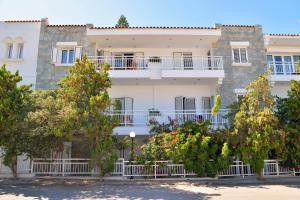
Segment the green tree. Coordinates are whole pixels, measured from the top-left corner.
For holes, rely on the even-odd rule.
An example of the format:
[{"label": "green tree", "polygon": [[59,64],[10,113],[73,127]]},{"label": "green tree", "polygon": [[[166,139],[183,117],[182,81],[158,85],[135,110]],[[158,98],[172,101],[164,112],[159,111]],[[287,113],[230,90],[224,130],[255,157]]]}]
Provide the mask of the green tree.
[{"label": "green tree", "polygon": [[300,165],[300,108],[300,81],[296,81],[292,80],[291,83],[291,88],[288,92],[288,98],[277,98],[277,106],[276,115],[278,116],[281,127],[285,130],[286,133],[283,146],[285,150],[281,157],[284,164],[288,166],[293,167]]},{"label": "green tree", "polygon": [[246,88],[247,92],[246,93],[241,101],[239,111],[236,113],[234,121],[234,134],[236,141],[235,145],[236,147],[236,151],[240,159],[246,163],[249,163],[255,172],[260,176],[264,165],[264,160],[268,158],[272,150],[278,148],[278,138],[281,132],[277,128],[278,120],[273,111],[275,104],[274,97],[272,96],[270,91],[271,87],[267,78],[268,73],[266,73],[259,76],[259,78],[250,83]]},{"label": "green tree", "polygon": [[63,105],[61,101],[57,96],[57,90],[53,90],[37,91],[33,93],[34,108],[33,111],[28,113],[28,122],[30,126],[30,136],[27,141],[30,145],[26,152],[30,152],[29,154],[31,158],[48,157],[50,156],[51,151],[59,152],[63,150],[63,142],[71,139],[71,131],[74,124],[69,124],[75,120],[70,120],[70,117],[75,118],[75,114],[76,114],[70,105]]},{"label": "green tree", "polygon": [[125,16],[122,14],[119,19],[116,25],[114,26],[117,28],[128,28],[129,26],[129,24]]},{"label": "green tree", "polygon": [[92,165],[100,169],[101,174],[103,175],[113,169],[115,160],[118,158],[114,146],[112,138],[112,130],[117,124],[113,118],[104,113],[111,103],[107,90],[107,89],[111,87],[111,82],[108,75],[109,65],[104,63],[99,71],[96,71],[96,67],[94,63],[88,60],[85,55],[82,60],[77,60],[74,66],[71,67],[67,76],[60,81],[59,96],[65,103],[63,104],[72,106],[76,114],[77,118],[71,119],[76,121],[70,124],[74,124],[74,134],[80,134],[89,139],[88,140],[91,148],[91,155]]},{"label": "green tree", "polygon": [[116,149],[118,149],[119,153],[119,157],[122,158],[124,158],[124,154],[126,149],[127,149],[131,146],[131,142],[128,136],[114,136],[113,139],[114,144]]},{"label": "green tree", "polygon": [[4,164],[11,168],[12,172],[15,178],[17,175],[17,156],[26,153],[26,149],[28,148],[29,129],[28,124],[26,120],[28,112],[30,112],[32,108],[31,89],[31,85],[20,85],[22,78],[17,71],[16,73],[12,73],[3,65],[0,69],[0,146],[4,151],[3,155],[4,159]]}]

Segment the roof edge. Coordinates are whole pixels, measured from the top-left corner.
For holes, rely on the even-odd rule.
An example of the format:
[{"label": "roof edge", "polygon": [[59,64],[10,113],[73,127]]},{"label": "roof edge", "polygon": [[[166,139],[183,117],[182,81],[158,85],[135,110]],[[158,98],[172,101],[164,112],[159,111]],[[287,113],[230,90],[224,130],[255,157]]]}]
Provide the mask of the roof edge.
[{"label": "roof edge", "polygon": [[119,30],[130,29],[182,29],[199,30],[215,30],[220,28],[212,27],[193,27],[177,26],[134,26],[132,27],[90,27],[90,29],[106,29],[104,30],[111,29]]}]

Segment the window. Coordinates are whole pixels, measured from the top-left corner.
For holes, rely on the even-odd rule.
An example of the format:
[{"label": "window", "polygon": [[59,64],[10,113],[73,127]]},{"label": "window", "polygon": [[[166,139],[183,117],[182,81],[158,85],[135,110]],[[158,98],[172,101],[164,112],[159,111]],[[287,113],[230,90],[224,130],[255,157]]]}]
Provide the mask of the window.
[{"label": "window", "polygon": [[21,43],[18,44],[17,53],[17,57],[18,59],[22,59],[23,57],[23,51],[24,45]]},{"label": "window", "polygon": [[62,50],[61,63],[65,64],[69,63],[67,64],[70,64],[74,63],[74,51],[73,49],[70,49],[66,50]]},{"label": "window", "polygon": [[234,63],[248,63],[247,49],[245,48],[233,48],[233,59]]},{"label": "window", "polygon": [[7,44],[7,58],[10,59],[12,58],[13,49],[13,45],[14,44],[11,43]]},{"label": "window", "polygon": [[193,67],[193,61],[192,52],[173,52],[173,56],[174,68],[183,69],[181,68],[186,69],[192,69]]},{"label": "window", "polygon": [[234,91],[236,95],[236,99],[239,103],[241,101],[244,96],[246,92],[246,89],[235,89]]}]

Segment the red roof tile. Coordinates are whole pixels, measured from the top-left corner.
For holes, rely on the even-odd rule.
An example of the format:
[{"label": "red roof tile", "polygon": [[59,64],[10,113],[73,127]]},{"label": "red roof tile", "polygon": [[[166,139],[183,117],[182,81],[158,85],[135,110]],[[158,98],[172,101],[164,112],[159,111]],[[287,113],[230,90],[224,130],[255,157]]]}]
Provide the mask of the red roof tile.
[{"label": "red roof tile", "polygon": [[84,27],[87,25],[73,24],[63,24],[59,25],[46,25],[49,27]]},{"label": "red roof tile", "polygon": [[209,27],[179,27],[163,26],[137,26],[135,27],[127,27],[129,28],[123,27],[91,27],[91,29],[217,29],[219,28]]},{"label": "red roof tile", "polygon": [[300,36],[300,34],[267,34],[270,36],[288,36],[295,37]]},{"label": "red roof tile", "polygon": [[253,28],[256,26],[254,25],[240,25],[226,24],[222,24],[222,26],[227,27],[244,27]]},{"label": "red roof tile", "polygon": [[41,22],[41,20],[7,20],[3,22],[10,23],[28,23],[37,22]]}]

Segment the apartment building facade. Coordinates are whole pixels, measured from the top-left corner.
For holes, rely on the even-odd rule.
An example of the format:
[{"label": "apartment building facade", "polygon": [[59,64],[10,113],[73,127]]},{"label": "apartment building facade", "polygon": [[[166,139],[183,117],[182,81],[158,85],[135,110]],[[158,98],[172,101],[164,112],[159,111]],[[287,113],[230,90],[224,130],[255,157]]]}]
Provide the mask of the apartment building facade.
[{"label": "apartment building facade", "polygon": [[31,20],[29,21],[4,21],[0,22],[0,65],[1,67],[4,63],[8,69],[14,72],[18,69],[20,74],[23,78],[22,83],[25,84],[32,84],[32,87],[35,88],[36,80],[37,58],[38,52],[41,22],[40,20]]},{"label": "apartment building facade", "polygon": [[[118,107],[111,110],[109,114],[117,116],[121,123],[114,130],[115,135],[128,135],[133,131],[142,140],[149,135],[149,121],[154,119],[161,123],[167,123],[169,119],[174,119],[181,123],[188,120],[200,120],[211,119],[213,127],[222,127],[228,123],[226,117],[228,105],[235,101],[245,93],[245,86],[269,68],[273,71],[270,79],[273,86],[272,92],[276,95],[285,96],[289,88],[289,80],[294,79],[299,80],[300,76],[295,64],[300,58],[300,35],[264,35],[261,25],[227,25],[217,24],[213,27],[132,27],[126,28],[104,27],[96,27],[92,24],[78,25],[51,25],[47,18],[39,21],[28,21],[0,22],[0,35],[3,47],[0,52],[1,64],[5,63],[13,69],[19,69],[24,77],[29,76],[35,77],[23,83],[33,83],[36,90],[56,87],[59,80],[68,73],[69,67],[73,65],[76,59],[86,55],[98,65],[107,62],[112,66],[109,72],[112,83],[109,93]],[[211,116],[210,112],[216,95],[221,95],[222,105],[219,113],[215,116]],[[20,53],[24,56],[20,59]]]}]

